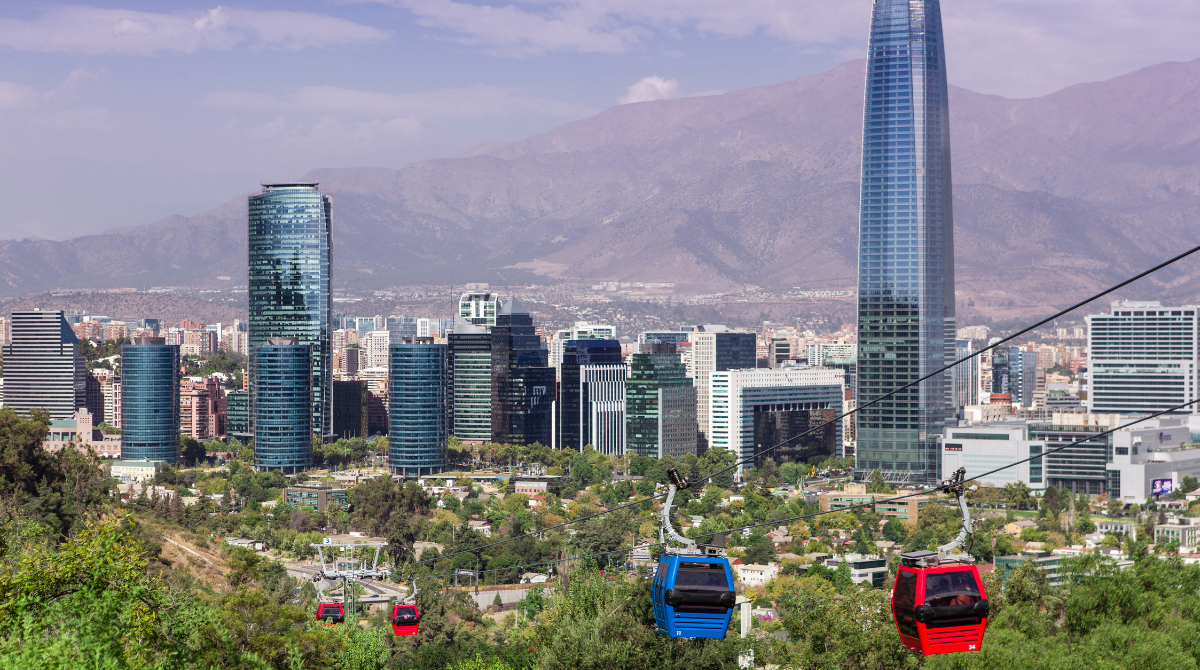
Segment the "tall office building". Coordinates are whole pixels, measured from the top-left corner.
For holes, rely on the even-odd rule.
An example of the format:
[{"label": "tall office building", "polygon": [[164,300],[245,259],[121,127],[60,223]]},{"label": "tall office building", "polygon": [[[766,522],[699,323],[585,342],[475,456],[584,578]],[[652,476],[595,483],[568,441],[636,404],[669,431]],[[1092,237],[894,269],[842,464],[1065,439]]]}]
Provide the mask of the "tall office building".
[{"label": "tall office building", "polygon": [[[1089,390],[1086,403],[1089,413],[1148,413],[1160,411],[1197,399],[1197,373],[1200,368],[1200,308],[1194,306],[1164,307],[1158,302],[1117,301],[1111,304],[1111,314],[1088,315],[1088,362]],[[1200,402],[1180,412],[1200,415]]]},{"label": "tall office building", "polygon": [[[762,459],[757,459],[760,453],[797,434],[792,431],[800,426],[813,427],[834,419],[843,410],[844,371],[835,369],[794,367],[775,369],[745,369],[714,372],[711,400],[711,448],[724,448],[732,451],[741,459],[765,460],[766,455],[779,462],[814,462],[835,455],[841,440],[841,422],[833,421],[827,429],[814,436],[766,453]],[[751,465],[745,464],[740,469],[744,473]]]},{"label": "tall office building", "polygon": [[[332,339],[330,270],[331,266],[331,199],[320,192],[316,183],[263,184],[263,192],[249,197],[249,317],[248,338],[250,367],[251,417],[255,422],[260,414],[252,407],[260,396],[256,389],[258,371],[256,351],[271,338],[295,338],[298,346],[311,347],[311,432],[327,435],[332,433]],[[268,460],[274,462],[280,459],[272,455]]]},{"label": "tall office building", "polygon": [[178,456],[181,431],[180,408],[180,345],[166,345],[162,337],[141,337],[133,339],[132,344],[122,346],[121,417],[121,456],[129,460],[145,459],[175,462]]},{"label": "tall office building", "polygon": [[[860,405],[948,365],[954,352],[955,320],[952,198],[946,63],[938,0],[875,0],[867,59],[861,180],[858,310],[858,401]],[[888,481],[930,484],[940,479],[940,439],[950,411],[952,386],[949,374],[942,373],[892,398],[857,412],[857,478],[879,469]]]},{"label": "tall office building", "polygon": [[447,443],[446,408],[446,345],[432,344],[432,338],[409,337],[401,344],[394,344],[390,347],[389,394],[389,466],[392,472],[406,479],[439,472],[445,467]]},{"label": "tall office building", "polygon": [[53,419],[66,420],[75,418],[76,409],[86,406],[86,371],[83,357],[78,354],[78,340],[61,311],[15,311],[11,316],[11,343],[3,347],[4,379],[4,405],[22,415],[28,415],[35,409],[45,409]]},{"label": "tall office building", "polygon": [[491,439],[495,442],[526,445],[536,443],[547,445],[552,443],[553,411],[557,388],[554,368],[548,366],[548,353],[536,332],[530,313],[514,298],[505,303],[498,311],[491,333],[492,376],[491,393]]},{"label": "tall office building", "polygon": [[367,382],[354,379],[345,379],[333,381],[333,393],[334,433],[340,439],[347,439],[357,437],[365,437],[369,435],[368,414],[368,393]]},{"label": "tall office building", "polygon": [[226,429],[228,434],[235,436],[241,441],[245,441],[250,430],[249,409],[249,395],[247,391],[229,391],[226,397]]},{"label": "tall office building", "polygon": [[692,333],[692,369],[697,395],[698,452],[702,454],[709,447],[709,419],[711,376],[712,372],[740,369],[753,369],[757,367],[757,335],[752,332],[733,332],[718,326],[704,326],[704,332]]},{"label": "tall office building", "polygon": [[1036,389],[1037,353],[1013,346],[1008,348],[1008,363],[1009,385],[1013,403],[1028,408],[1033,406],[1033,394]]},{"label": "tall office building", "polygon": [[629,356],[626,386],[626,442],[628,451],[647,457],[658,458],[667,455],[677,458],[687,453],[696,454],[696,396],[693,380],[686,376],[686,368],[677,352],[675,342],[663,343],[641,343],[642,352]]},{"label": "tall office building", "polygon": [[459,303],[459,316],[472,325],[490,327],[496,325],[499,297],[487,291],[471,291],[461,295]]},{"label": "tall office building", "polygon": [[297,344],[297,338],[274,337],[268,339],[257,347],[254,362],[258,375],[253,391],[254,435],[254,449],[255,467],[262,469],[281,469],[285,472],[296,472],[310,465],[312,460],[312,438],[318,425],[312,411],[312,345]]},{"label": "tall office building", "polygon": [[[385,321],[385,328],[391,335],[391,342],[401,343],[405,338],[411,338],[419,335],[418,328],[418,319],[411,317],[394,317],[387,317]],[[425,337],[430,336],[426,333]]]},{"label": "tall office building", "polygon": [[461,319],[451,333],[447,336],[449,411],[450,434],[465,442],[486,442],[491,440],[492,361],[491,345],[492,337],[485,327],[472,325]]},{"label": "tall office building", "polygon": [[[557,411],[555,448],[579,450],[589,444],[606,453],[622,456],[624,449],[625,415],[624,400],[625,370],[620,343],[613,339],[584,339],[566,341],[564,349],[561,388]],[[615,435],[616,427],[614,415],[620,413],[620,437]]]},{"label": "tall office building", "polygon": [[[952,381],[953,386],[952,403],[957,410],[967,406],[980,404],[980,356],[975,356],[953,368]],[[962,360],[974,353],[971,340],[956,340],[955,360]]]}]

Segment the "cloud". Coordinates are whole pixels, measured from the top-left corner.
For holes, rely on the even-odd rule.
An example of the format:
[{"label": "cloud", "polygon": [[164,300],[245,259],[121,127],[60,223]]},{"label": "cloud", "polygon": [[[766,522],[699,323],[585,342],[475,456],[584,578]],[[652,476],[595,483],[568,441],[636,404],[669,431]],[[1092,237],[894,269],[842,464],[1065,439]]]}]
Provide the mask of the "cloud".
[{"label": "cloud", "polygon": [[202,104],[211,107],[235,110],[359,118],[413,118],[433,121],[456,120],[489,117],[515,117],[533,114],[567,118],[578,118],[597,111],[578,104],[562,102],[540,97],[526,97],[516,89],[479,85],[474,87],[407,94],[392,94],[328,86],[302,87],[290,95],[276,96],[252,92],[221,92],[209,94],[202,99]]},{"label": "cloud", "polygon": [[760,32],[771,36],[822,43],[836,42],[866,23],[870,8],[862,9],[862,3],[815,0],[637,0],[523,0],[501,5],[451,0],[370,0],[402,8],[414,14],[421,25],[447,30],[461,42],[486,48],[491,54],[521,56],[559,51],[598,53],[623,53],[638,49],[659,32],[686,27],[706,35],[744,37]]},{"label": "cloud", "polygon": [[[797,54],[826,56],[831,60],[863,57],[867,43],[871,9],[870,0],[483,0],[359,0],[378,2],[401,8],[415,16],[418,23],[494,55],[519,57],[560,52],[623,54],[638,51],[672,52],[682,36],[692,34],[713,38],[776,38],[790,43]],[[979,91],[1017,97],[1041,95],[1075,83],[1105,79],[1160,62],[1200,58],[1200,42],[1195,39],[1196,26],[1200,25],[1200,2],[1187,0],[957,0],[941,3],[950,62],[949,73],[953,82]]]},{"label": "cloud", "polygon": [[218,6],[204,13],[180,14],[162,14],[120,9],[74,6],[51,9],[34,21],[0,18],[0,46],[23,51],[62,53],[141,55],[164,53],[192,53],[204,50],[227,50],[239,45],[251,47],[291,50],[384,40],[388,34],[376,28],[333,17],[304,12],[233,9]]},{"label": "cloud", "polygon": [[626,104],[662,100],[667,100],[679,97],[679,82],[675,80],[667,80],[657,76],[650,76],[642,79],[629,87],[628,94],[619,100],[619,104]]},{"label": "cloud", "polygon": [[0,81],[0,108],[6,108],[19,106],[29,101],[38,95],[32,88],[22,84]]}]

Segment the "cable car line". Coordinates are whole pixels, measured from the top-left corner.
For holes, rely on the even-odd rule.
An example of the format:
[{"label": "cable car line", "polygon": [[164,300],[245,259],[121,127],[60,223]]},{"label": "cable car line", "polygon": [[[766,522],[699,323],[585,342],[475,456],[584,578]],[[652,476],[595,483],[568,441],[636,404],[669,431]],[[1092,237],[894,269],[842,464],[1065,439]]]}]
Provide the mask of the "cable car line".
[{"label": "cable car line", "polygon": [[[1199,244],[1155,266],[1122,281],[977,351],[938,370],[877,397],[808,430],[758,452],[752,457],[740,460],[722,470],[697,478],[692,484],[698,484],[752,461],[758,456],[770,452],[843,419],[953,368],[958,365],[1038,328],[1113,292],[1200,251]],[[409,567],[468,553],[477,553],[489,548],[594,518],[665,496],[667,492],[653,494],[645,498],[539,530],[439,557],[405,564]],[[1142,418],[1147,420],[1192,404],[1192,402]],[[1076,442],[1012,464],[1018,464],[1076,444]],[[927,491],[891,499],[895,500],[941,490],[940,486]],[[984,474],[990,474],[1005,469],[1010,465]],[[859,505],[837,510],[842,511],[863,506]]]}]

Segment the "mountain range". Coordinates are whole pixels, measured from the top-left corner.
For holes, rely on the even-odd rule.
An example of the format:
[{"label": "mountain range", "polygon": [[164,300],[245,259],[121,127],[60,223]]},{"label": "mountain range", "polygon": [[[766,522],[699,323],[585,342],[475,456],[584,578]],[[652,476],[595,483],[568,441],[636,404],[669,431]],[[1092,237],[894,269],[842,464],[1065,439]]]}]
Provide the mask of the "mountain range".
[{"label": "mountain range", "polygon": [[[635,281],[676,283],[676,291],[700,293],[755,287],[850,288],[854,287],[864,62],[852,61],[816,76],[719,95],[622,105],[519,141],[484,145],[454,157],[419,162],[403,168],[315,169],[307,175],[334,196],[334,286],[369,289],[405,284],[486,281],[497,283]],[[1157,65],[1106,81],[1076,85],[1040,98],[1016,100],[950,87],[957,286],[962,304],[989,305],[995,315],[1066,302],[1200,243],[1200,60]],[[246,274],[246,205],[244,196],[211,211],[63,241],[0,240],[0,281],[12,294],[59,287],[241,284]],[[1200,262],[1162,270],[1138,293],[1179,301],[1200,299]]]}]

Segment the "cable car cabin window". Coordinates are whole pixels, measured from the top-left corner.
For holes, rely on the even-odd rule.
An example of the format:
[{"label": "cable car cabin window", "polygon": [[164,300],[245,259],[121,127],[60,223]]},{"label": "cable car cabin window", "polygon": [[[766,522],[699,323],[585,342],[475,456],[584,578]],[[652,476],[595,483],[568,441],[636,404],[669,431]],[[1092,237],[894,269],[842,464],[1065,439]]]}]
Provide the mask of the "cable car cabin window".
[{"label": "cable car cabin window", "polygon": [[[723,593],[733,590],[726,577],[725,566],[721,563],[680,563],[675,579],[674,586],[675,590],[712,593]],[[729,609],[719,604],[684,602],[675,607],[676,612],[683,613],[694,613],[723,614]]]},{"label": "cable car cabin window", "polygon": [[899,570],[894,590],[894,615],[901,634],[915,638],[919,636],[915,616],[917,573]]},{"label": "cable car cabin window", "polygon": [[937,609],[963,607],[962,617],[944,618],[949,612],[942,613],[938,620],[927,623],[927,628],[939,628],[972,625],[977,625],[982,622],[980,617],[974,616],[970,607],[982,599],[972,571],[968,570],[930,574],[926,576],[925,603]]},{"label": "cable car cabin window", "polygon": [[404,621],[411,620],[416,618],[416,611],[414,607],[398,607],[394,617],[395,621]]}]

